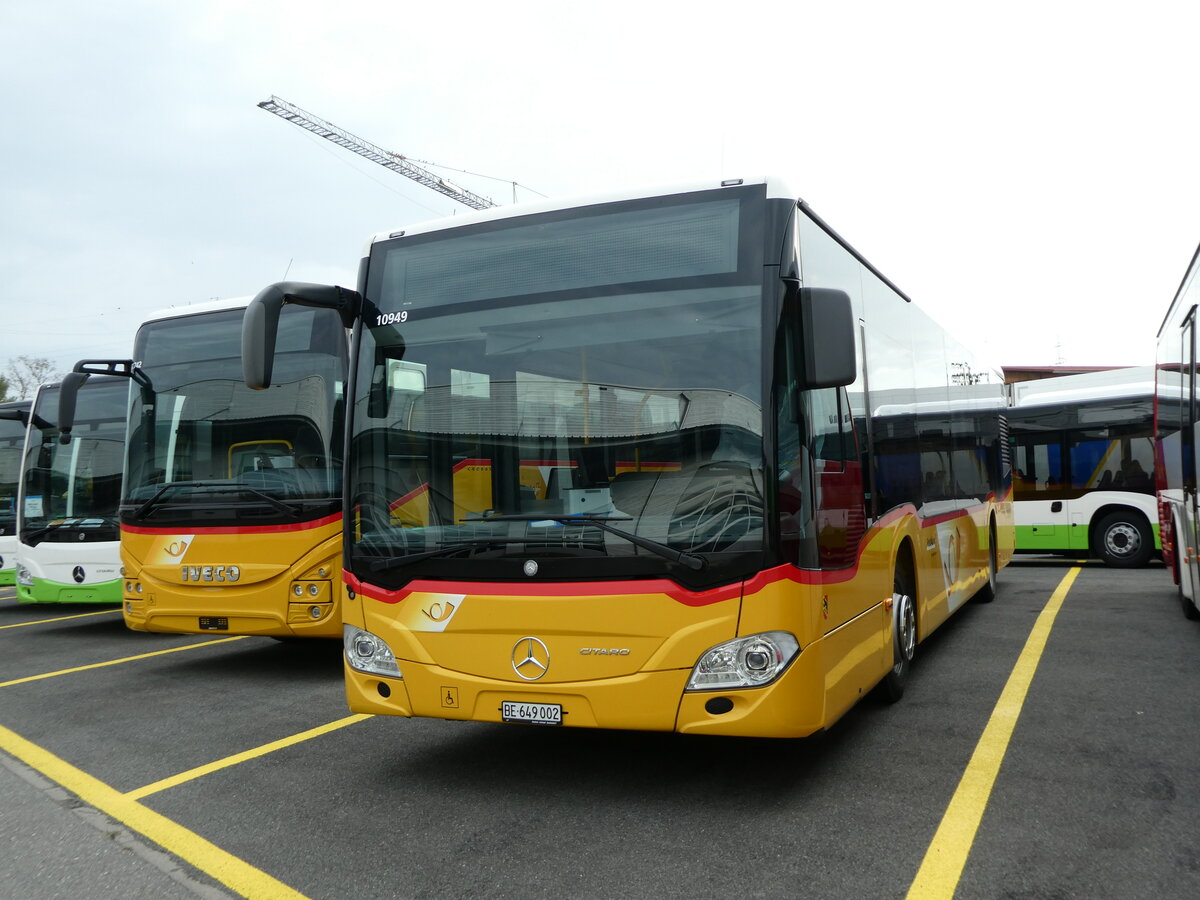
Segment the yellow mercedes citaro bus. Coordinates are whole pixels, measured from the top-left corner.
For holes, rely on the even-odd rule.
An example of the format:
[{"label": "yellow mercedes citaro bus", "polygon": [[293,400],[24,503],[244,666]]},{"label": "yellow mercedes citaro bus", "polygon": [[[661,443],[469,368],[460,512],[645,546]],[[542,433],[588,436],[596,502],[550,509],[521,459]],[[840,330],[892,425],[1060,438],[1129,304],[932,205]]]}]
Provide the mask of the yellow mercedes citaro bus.
[{"label": "yellow mercedes citaro bus", "polygon": [[246,389],[241,376],[241,334],[246,298],[168,309],[147,319],[136,333],[133,360],[86,360],[76,365],[72,379],[86,378],[89,373],[124,374],[131,378],[126,465],[120,512],[124,619],[129,628],[143,631],[329,638],[341,636],[340,585],[342,514],[343,391],[347,364],[347,334],[338,315],[330,310],[291,307],[278,318],[273,388],[263,392]]},{"label": "yellow mercedes citaro bus", "polygon": [[385,715],[748,736],[804,736],[826,728],[873,688],[894,699],[902,694],[920,642],[972,597],[990,600],[1013,549],[1011,475],[1004,434],[1002,377],[939,327],[793,194],[774,180],[734,181],[681,189],[496,208],[378,235],[369,242],[356,289],[289,283],[264,288],[247,309],[244,347],[247,385],[270,390],[274,321],[293,306],[337,309],[353,324],[347,419],[344,642],[347,697],[352,711]]}]

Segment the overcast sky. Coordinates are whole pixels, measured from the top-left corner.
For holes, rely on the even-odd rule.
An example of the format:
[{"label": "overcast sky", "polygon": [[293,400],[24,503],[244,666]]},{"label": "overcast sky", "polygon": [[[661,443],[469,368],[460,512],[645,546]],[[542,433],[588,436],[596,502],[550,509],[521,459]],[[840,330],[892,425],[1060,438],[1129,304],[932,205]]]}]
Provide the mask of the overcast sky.
[{"label": "overcast sky", "polygon": [[20,354],[49,358],[64,371],[82,357],[128,357],[137,322],[157,309],[250,294],[282,278],[351,285],[367,235],[454,212],[456,203],[256,108],[273,93],[387,149],[500,180],[438,169],[466,188],[501,202],[532,199],[654,183],[776,174],[915,301],[971,344],[985,343],[997,365],[1143,365],[1152,363],[1156,331],[1200,238],[1200,173],[1195,108],[1200,7],[1178,2],[895,2],[583,3],[335,2],[5,0],[0,6],[0,191],[0,374]]}]

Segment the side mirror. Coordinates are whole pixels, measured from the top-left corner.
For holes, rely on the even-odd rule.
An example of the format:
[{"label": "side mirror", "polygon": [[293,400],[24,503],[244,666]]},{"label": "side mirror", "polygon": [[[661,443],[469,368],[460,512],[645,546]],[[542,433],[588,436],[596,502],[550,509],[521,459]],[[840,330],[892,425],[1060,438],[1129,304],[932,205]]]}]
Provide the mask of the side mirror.
[{"label": "side mirror", "polygon": [[59,442],[65,445],[70,443],[79,389],[88,380],[89,374],[72,371],[64,376],[60,384],[58,425],[59,431]]},{"label": "side mirror", "polygon": [[133,360],[85,359],[77,362],[70,373],[64,376],[60,384],[59,401],[59,416],[60,444],[70,444],[78,392],[91,374],[128,377],[145,386],[150,386],[149,378],[137,366]]},{"label": "side mirror", "polygon": [[383,418],[387,416],[392,396],[392,390],[388,380],[388,368],[385,360],[381,363],[377,362],[374,368],[368,394],[367,415],[373,418]]},{"label": "side mirror", "polygon": [[799,370],[803,389],[812,389],[845,386],[853,383],[857,375],[854,337],[855,331],[854,315],[850,298],[844,291],[824,288],[799,288],[799,308],[802,348]]},{"label": "side mirror", "polygon": [[248,305],[243,318],[242,339],[243,378],[246,387],[262,391],[270,386],[274,359],[279,316],[283,305],[288,302],[311,307],[334,309],[340,313],[344,327],[351,328],[363,309],[363,298],[359,293],[342,287],[298,282],[281,282],[270,285],[259,292]]}]

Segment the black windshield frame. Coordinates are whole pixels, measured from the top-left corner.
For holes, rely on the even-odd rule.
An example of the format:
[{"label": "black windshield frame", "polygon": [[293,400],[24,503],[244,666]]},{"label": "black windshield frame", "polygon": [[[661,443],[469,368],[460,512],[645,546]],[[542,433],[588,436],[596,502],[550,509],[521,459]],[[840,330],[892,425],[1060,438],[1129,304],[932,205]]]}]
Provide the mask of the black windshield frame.
[{"label": "black windshield frame", "polygon": [[80,387],[74,427],[69,441],[63,444],[57,423],[60,387],[56,384],[39,387],[32,408],[22,467],[23,494],[18,517],[19,536],[22,544],[111,542],[119,538],[117,515],[122,485],[128,380],[94,375]]},{"label": "black windshield frame", "polygon": [[137,333],[134,352],[145,381],[134,387],[130,400],[127,478],[120,511],[122,525],[142,527],[267,527],[308,522],[340,514],[344,433],[343,400],[348,359],[347,334],[335,312],[289,306],[281,317],[276,385],[266,392],[251,391],[241,380],[240,337],[244,307],[232,307],[148,321]]},{"label": "black windshield frame", "polygon": [[[507,306],[544,307],[548,322],[564,304],[609,302],[627,316],[632,333],[649,326],[629,313],[643,298],[660,300],[669,292],[705,304],[708,290],[716,307],[732,290],[739,310],[725,333],[750,342],[736,357],[747,362],[728,378],[741,377],[737,390],[722,382],[692,393],[677,390],[677,383],[648,392],[646,383],[609,380],[604,388],[584,379],[586,390],[638,391],[650,397],[660,419],[669,418],[671,402],[682,408],[680,425],[705,404],[715,408],[717,395],[738,409],[735,419],[718,428],[719,414],[709,413],[713,423],[701,429],[665,428],[655,441],[625,441],[630,456],[622,470],[632,469],[655,486],[635,488],[636,502],[644,502],[644,492],[670,494],[671,502],[704,506],[697,496],[715,496],[710,485],[722,484],[738,498],[729,517],[750,523],[740,538],[723,545],[720,537],[698,545],[694,533],[682,542],[671,529],[639,535],[686,554],[701,553],[706,563],[700,567],[671,561],[584,521],[564,523],[567,507],[553,508],[539,521],[497,487],[488,509],[459,510],[446,518],[444,540],[431,541],[417,535],[423,528],[405,529],[408,540],[399,543],[358,525],[346,529],[346,558],[352,571],[363,579],[393,590],[413,578],[503,581],[528,579],[525,563],[534,558],[541,578],[584,581],[665,576],[693,589],[734,581],[761,569],[770,544],[765,504],[771,502],[762,482],[771,425],[764,416],[778,310],[780,236],[768,213],[763,185],[644,199],[489,222],[401,239],[417,246],[469,236],[479,245],[513,227],[544,228],[549,241],[558,225],[591,216],[630,214],[735,198],[738,206],[737,252],[726,254],[724,269],[693,276],[675,270],[669,278],[591,285],[579,284],[517,296],[499,291],[495,297],[472,296],[453,304],[399,303],[384,291],[387,255],[400,245],[395,241],[376,243],[359,282],[376,319],[356,328],[353,342],[354,366],[346,512],[350,522],[362,522],[365,473],[353,460],[400,459],[406,441],[414,447],[409,463],[445,470],[472,462],[470,449],[453,445],[464,434],[443,423],[439,438],[422,444],[424,432],[387,427],[367,415],[369,405],[403,394],[390,383],[372,393],[371,379],[387,372],[387,356],[405,357],[396,368],[413,366],[417,351],[403,342],[419,343],[421,331],[414,322],[482,315]],[[586,439],[576,436],[570,461],[559,457],[548,440],[540,457],[518,439],[489,441],[485,469],[506,467],[530,476],[530,461],[540,462],[542,481],[566,475],[581,492],[613,478],[619,441],[610,437],[607,452],[591,443],[604,475],[589,473],[588,453],[577,452]],[[503,337],[503,325],[489,331],[490,352],[521,354],[519,327]],[[425,491],[431,504],[446,502],[455,489],[434,475],[411,488]],[[739,459],[727,467],[710,464],[730,462],[695,448],[701,443],[722,443],[741,444]],[[422,559],[381,574],[379,561],[405,553],[424,555]],[[470,555],[436,552],[452,544],[456,530]],[[459,385],[461,406],[470,406],[472,384]],[[388,458],[369,445],[393,439]],[[483,391],[505,390],[507,385],[496,380],[478,386]],[[652,458],[634,460],[634,453],[653,447]],[[550,488],[540,482],[536,488],[539,501]],[[664,317],[674,315],[670,301],[663,301]],[[461,368],[471,375],[472,365],[465,357]],[[446,392],[456,390],[444,379]],[[387,496],[400,496],[396,487]]]}]

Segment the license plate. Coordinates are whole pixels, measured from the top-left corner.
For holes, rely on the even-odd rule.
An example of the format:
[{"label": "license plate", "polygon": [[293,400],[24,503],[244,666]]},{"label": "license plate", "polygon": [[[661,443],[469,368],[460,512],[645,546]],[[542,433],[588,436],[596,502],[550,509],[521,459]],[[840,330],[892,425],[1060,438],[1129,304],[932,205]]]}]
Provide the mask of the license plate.
[{"label": "license plate", "polygon": [[562,724],[562,706],[558,704],[520,702],[512,701],[503,701],[501,708],[502,720],[506,722],[521,722],[535,724],[558,725]]},{"label": "license plate", "polygon": [[228,630],[228,617],[199,617],[199,618],[199,626],[200,630]]}]

